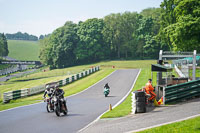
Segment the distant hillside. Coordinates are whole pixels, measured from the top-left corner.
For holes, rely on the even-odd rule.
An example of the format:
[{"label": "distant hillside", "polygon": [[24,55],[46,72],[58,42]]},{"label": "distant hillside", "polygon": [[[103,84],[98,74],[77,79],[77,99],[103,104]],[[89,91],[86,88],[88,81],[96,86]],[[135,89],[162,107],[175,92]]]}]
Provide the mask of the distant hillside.
[{"label": "distant hillside", "polygon": [[16,32],[18,33],[10,34],[6,34],[6,38],[10,40],[24,40],[33,41],[37,41],[38,39],[38,37],[33,35],[28,35],[30,34],[26,33]]},{"label": "distant hillside", "polygon": [[26,60],[39,61],[39,42],[35,41],[30,41],[14,40],[8,40],[8,46],[9,52],[8,56],[15,59],[22,60]]}]

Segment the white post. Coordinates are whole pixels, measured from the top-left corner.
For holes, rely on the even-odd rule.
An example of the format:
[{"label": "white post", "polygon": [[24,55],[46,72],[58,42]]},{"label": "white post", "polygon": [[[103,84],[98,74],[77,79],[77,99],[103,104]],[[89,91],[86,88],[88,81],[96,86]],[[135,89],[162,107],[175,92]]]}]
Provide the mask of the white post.
[{"label": "white post", "polygon": [[131,96],[132,104],[132,111],[131,109],[132,114],[135,114],[136,112],[136,99],[135,94],[136,93],[132,92],[132,98]]},{"label": "white post", "polygon": [[196,50],[194,50],[193,59],[193,73],[192,80],[195,80],[196,78]]},{"label": "white post", "polygon": [[163,105],[165,105],[165,87],[163,87]]},{"label": "white post", "polygon": [[159,55],[159,60],[162,60],[162,56],[163,50],[160,50]]}]

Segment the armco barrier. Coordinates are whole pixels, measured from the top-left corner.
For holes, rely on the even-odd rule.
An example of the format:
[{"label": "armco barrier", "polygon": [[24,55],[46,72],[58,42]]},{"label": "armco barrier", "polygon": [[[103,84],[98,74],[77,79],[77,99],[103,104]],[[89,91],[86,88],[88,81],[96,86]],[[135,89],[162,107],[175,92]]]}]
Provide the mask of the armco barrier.
[{"label": "armco barrier", "polygon": [[29,88],[28,96],[36,94],[43,92],[44,92],[45,88],[45,85],[40,85],[42,86],[32,87],[34,88]]},{"label": "armco barrier", "polygon": [[[3,99],[4,103],[8,103],[11,100],[17,99],[19,98],[28,96],[43,92],[44,92],[45,88],[45,85],[40,85],[42,86],[32,87],[34,88],[29,88],[18,90],[6,92],[3,93]],[[71,77],[67,78],[63,80],[57,81],[59,82],[59,86],[63,86],[77,80],[89,75],[94,72],[98,71],[99,70],[99,66],[92,68],[86,71],[76,74]]]},{"label": "armco barrier", "polygon": [[186,99],[189,98],[196,96],[200,96],[200,80],[194,80],[189,82],[188,82],[175,85],[166,87],[165,89],[164,87],[163,96],[164,96],[163,99],[163,103],[165,104],[181,101]]}]

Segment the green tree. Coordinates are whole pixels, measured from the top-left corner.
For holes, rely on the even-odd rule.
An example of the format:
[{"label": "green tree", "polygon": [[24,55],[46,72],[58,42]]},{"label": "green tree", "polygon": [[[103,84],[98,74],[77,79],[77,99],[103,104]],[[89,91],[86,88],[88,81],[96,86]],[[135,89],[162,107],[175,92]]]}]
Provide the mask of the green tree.
[{"label": "green tree", "polygon": [[107,54],[109,51],[108,47],[104,41],[102,32],[104,25],[104,23],[102,19],[92,18],[94,19],[89,19],[84,22],[80,22],[78,27],[77,34],[80,40],[77,46],[76,51],[76,56],[79,63],[87,63],[101,60],[107,58]]},{"label": "green tree", "polygon": [[104,17],[104,20],[105,26],[103,30],[103,34],[105,42],[109,44],[109,47],[111,51],[111,58],[116,58],[117,55],[117,58],[120,58],[120,55],[121,51],[120,46],[122,42],[122,37],[120,35],[120,20],[121,14],[119,13],[117,14],[111,14],[107,16]]},{"label": "green tree", "polygon": [[0,33],[0,56],[7,56],[9,52],[8,49],[7,40],[5,36],[5,35]]},{"label": "green tree", "polygon": [[76,64],[76,57],[74,51],[76,47],[78,41],[78,37],[76,33],[77,29],[77,25],[71,22],[72,21],[67,21],[64,26],[57,29],[48,37],[47,37],[42,40],[41,41],[40,58],[46,65],[50,65],[50,68],[61,68],[68,67]]},{"label": "green tree", "polygon": [[130,13],[132,12],[127,12],[120,14],[121,13],[115,14],[111,14],[105,17],[104,18],[105,26],[103,30],[104,39],[109,45],[111,52],[111,57],[116,58],[121,58],[126,57],[124,58],[132,57],[134,53],[135,49],[134,48],[134,40],[132,35],[136,30],[138,27],[138,22],[137,24],[138,19],[138,15],[136,12]]},{"label": "green tree", "polygon": [[121,53],[125,56],[123,57],[128,58],[133,57],[135,50],[134,45],[135,41],[134,43],[133,33],[137,30],[139,25],[138,22],[138,14],[136,12],[130,13],[132,12],[126,12],[121,15],[120,23],[121,29],[120,35],[122,38],[122,43],[120,49],[121,47]]},{"label": "green tree", "polygon": [[200,1],[198,0],[163,0],[165,1],[161,4],[163,15],[162,13],[162,18],[164,18],[161,24],[162,24],[162,29],[161,27],[160,35],[162,36],[162,40],[163,40],[174,50],[189,51],[193,51],[194,49],[198,49],[200,46],[200,37],[199,39],[200,33]]}]

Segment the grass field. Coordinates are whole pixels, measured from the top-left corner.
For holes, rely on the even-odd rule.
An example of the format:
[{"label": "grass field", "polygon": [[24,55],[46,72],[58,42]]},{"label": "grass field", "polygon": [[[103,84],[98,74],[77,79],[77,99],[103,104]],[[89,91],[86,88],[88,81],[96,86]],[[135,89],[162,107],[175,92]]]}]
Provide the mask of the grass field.
[{"label": "grass field", "polygon": [[35,61],[39,61],[39,42],[35,41],[30,41],[14,40],[8,40],[9,57],[19,60],[26,60]]},{"label": "grass field", "polygon": [[137,133],[200,133],[200,117],[195,117],[197,118],[191,118],[193,119],[186,120],[179,122],[177,122],[175,123],[162,126],[150,129],[139,132]]}]

